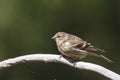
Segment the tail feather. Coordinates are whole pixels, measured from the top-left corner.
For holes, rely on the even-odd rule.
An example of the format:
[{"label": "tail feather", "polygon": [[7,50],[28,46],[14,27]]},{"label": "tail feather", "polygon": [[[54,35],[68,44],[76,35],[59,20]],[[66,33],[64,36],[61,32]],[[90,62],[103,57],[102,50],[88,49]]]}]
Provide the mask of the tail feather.
[{"label": "tail feather", "polygon": [[94,56],[95,56],[104,60],[110,63],[114,62],[113,61],[104,56],[100,54],[93,53],[89,53],[89,55]]},{"label": "tail feather", "polygon": [[114,62],[113,61],[102,55],[101,55],[98,57],[110,63]]}]

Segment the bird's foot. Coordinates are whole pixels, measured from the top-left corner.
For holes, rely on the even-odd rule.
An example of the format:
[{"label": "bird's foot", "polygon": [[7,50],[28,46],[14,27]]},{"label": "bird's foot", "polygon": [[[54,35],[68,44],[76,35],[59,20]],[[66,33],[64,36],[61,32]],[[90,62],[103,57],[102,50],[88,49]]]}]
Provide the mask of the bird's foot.
[{"label": "bird's foot", "polygon": [[77,59],[73,59],[63,55],[61,55],[60,58],[63,57],[68,61],[73,64],[73,67],[75,67],[76,63],[81,60]]}]

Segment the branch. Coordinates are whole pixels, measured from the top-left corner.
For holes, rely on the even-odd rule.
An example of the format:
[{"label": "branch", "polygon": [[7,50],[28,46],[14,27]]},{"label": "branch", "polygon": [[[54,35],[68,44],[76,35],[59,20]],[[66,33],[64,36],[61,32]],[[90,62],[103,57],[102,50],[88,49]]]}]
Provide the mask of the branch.
[{"label": "branch", "polygon": [[77,62],[75,66],[72,66],[75,64],[71,63],[64,58],[62,56],[60,59],[60,55],[50,54],[30,54],[32,55],[28,55],[20,56],[15,58],[11,58],[0,62],[0,69],[6,68],[16,65],[16,64],[30,62],[37,61],[44,62],[42,61],[47,62],[54,62],[66,64],[72,67],[74,67],[78,69],[90,70],[98,73],[112,80],[120,80],[120,75],[116,73],[101,66],[96,64],[85,62],[79,61],[81,62]]}]

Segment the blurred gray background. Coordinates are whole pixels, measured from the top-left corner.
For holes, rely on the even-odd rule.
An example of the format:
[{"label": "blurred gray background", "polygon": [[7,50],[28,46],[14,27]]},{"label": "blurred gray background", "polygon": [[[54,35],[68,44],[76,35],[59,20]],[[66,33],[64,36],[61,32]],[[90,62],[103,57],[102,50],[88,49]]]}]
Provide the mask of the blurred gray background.
[{"label": "blurred gray background", "polygon": [[[61,31],[68,32],[68,33],[76,35],[89,42],[90,42],[97,47],[102,49],[106,51],[104,55],[111,59],[114,63],[108,63],[102,60],[98,59],[94,57],[86,57],[86,58],[82,60],[85,61],[95,63],[103,66],[107,68],[120,74],[120,57],[119,59],[120,53],[120,42],[119,44],[120,38],[120,1],[118,0],[64,0],[0,0],[0,59],[1,61],[5,59],[6,59],[23,55],[39,53],[50,54],[60,54],[57,49],[55,43],[51,38],[56,32]],[[81,70],[80,71],[76,69],[63,64],[54,63],[50,63],[32,62],[30,63],[20,64],[10,68],[6,69],[0,71],[0,79],[3,80],[109,80],[109,79],[94,72]]]}]

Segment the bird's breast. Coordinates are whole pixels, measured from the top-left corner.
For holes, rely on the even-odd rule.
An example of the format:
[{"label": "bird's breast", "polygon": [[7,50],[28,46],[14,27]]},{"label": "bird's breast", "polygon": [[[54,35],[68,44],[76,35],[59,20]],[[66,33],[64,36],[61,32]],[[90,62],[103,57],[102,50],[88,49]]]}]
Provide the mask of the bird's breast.
[{"label": "bird's breast", "polygon": [[72,46],[69,42],[65,42],[60,46],[62,50],[66,52],[66,51],[70,51],[70,50]]}]

